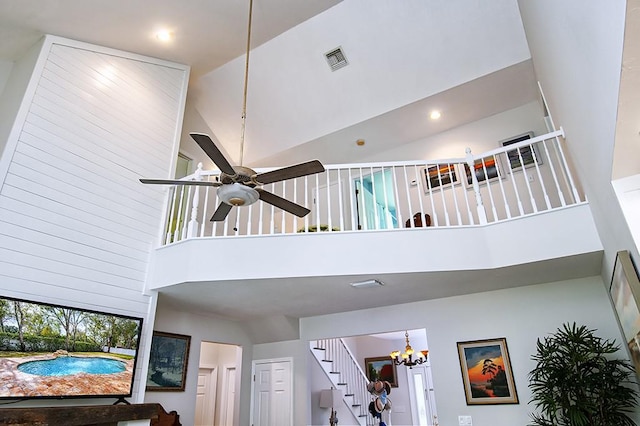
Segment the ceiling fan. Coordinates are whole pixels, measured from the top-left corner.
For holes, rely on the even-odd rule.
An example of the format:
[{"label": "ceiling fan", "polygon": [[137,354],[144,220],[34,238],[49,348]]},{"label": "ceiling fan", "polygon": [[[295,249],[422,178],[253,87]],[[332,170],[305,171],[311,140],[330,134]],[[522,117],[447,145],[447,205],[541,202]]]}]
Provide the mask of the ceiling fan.
[{"label": "ceiling fan", "polygon": [[218,181],[207,181],[168,179],[139,179],[144,184],[194,185],[218,187],[217,192],[218,197],[221,201],[210,220],[215,221],[224,221],[231,210],[233,206],[243,206],[255,203],[258,199],[300,217],[305,216],[311,211],[303,206],[290,201],[260,187],[267,184],[324,172],[324,167],[318,160],[314,160],[262,173],[257,173],[253,170],[242,165],[246,114],[249,61],[253,0],[250,0],[248,26],[245,69],[240,156],[241,162],[240,166],[232,166],[210,137],[201,133],[189,133],[193,139],[221,171]]}]

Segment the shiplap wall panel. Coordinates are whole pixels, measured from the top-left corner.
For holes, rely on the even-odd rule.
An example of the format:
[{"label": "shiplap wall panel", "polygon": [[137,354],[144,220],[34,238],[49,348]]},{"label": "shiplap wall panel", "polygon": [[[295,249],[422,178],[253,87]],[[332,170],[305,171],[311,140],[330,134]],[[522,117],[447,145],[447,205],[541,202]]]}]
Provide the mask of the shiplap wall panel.
[{"label": "shiplap wall panel", "polygon": [[[26,299],[143,317],[149,322],[153,317],[151,298],[144,293],[150,250],[156,246],[165,209],[166,188],[145,186],[137,180],[141,177],[169,177],[176,155],[188,78],[188,67],[62,39],[52,37],[45,41],[30,88],[23,101],[26,108],[16,124],[19,128],[9,146],[14,148],[8,154],[11,159],[0,189],[0,294]],[[145,344],[151,333],[148,329],[141,344]]]},{"label": "shiplap wall panel", "polygon": [[[154,234],[154,229],[149,222],[142,222],[138,219],[154,220],[148,216],[136,216],[135,209],[116,200],[115,202],[118,207],[118,211],[114,212],[114,202],[102,197],[98,188],[98,193],[81,189],[61,181],[56,181],[41,172],[24,177],[17,173],[9,173],[4,184],[22,187],[35,195],[40,194],[57,199],[62,199],[69,205],[84,212],[95,213],[111,214],[115,221],[138,227],[149,235]],[[16,153],[15,160],[23,160],[21,153]],[[16,163],[15,169],[19,173],[21,165]],[[17,182],[26,181],[22,186]],[[103,226],[99,222],[95,226]],[[82,199],[76,201],[77,197]],[[100,221],[96,217],[96,222]]]},{"label": "shiplap wall panel", "polygon": [[[135,197],[136,193],[129,188],[124,188],[119,192],[110,187],[105,187],[103,179],[91,170],[68,163],[63,169],[59,166],[64,160],[64,155],[54,156],[30,144],[21,143],[14,157],[14,163],[24,168],[24,170],[11,170],[15,174],[27,178],[31,176],[37,182],[45,184],[51,181],[55,182],[55,188],[69,187],[65,192],[85,191],[88,195],[96,194],[103,203],[118,202],[132,210],[132,215],[142,214],[152,219],[157,213],[154,208],[147,203],[139,200]],[[38,176],[34,176],[32,171],[35,166],[39,171]]]},{"label": "shiplap wall panel", "polygon": [[[135,162],[144,163],[148,158],[151,164],[159,159],[156,151],[151,155],[148,150],[140,149],[137,145],[150,139],[140,137],[140,134],[131,132],[127,133],[120,130],[104,128],[102,123],[96,124],[89,120],[87,115],[77,108],[70,110],[65,107],[65,103],[47,99],[36,93],[31,109],[34,119],[44,119],[55,127],[62,127],[53,134],[66,133],[73,143],[82,145],[88,142],[97,143],[108,139],[111,143],[102,147],[101,150],[107,151],[120,158],[128,158],[121,167]],[[83,118],[82,122],[78,121],[74,127],[68,127],[64,121],[64,117],[74,113]],[[140,165],[140,169],[145,170],[148,165]]]},{"label": "shiplap wall panel", "polygon": [[[25,143],[20,144],[20,153],[31,158],[46,158],[46,162],[50,168],[66,172],[75,182],[79,176],[88,184],[96,186],[102,191],[105,191],[102,195],[106,197],[115,195],[120,202],[123,197],[135,204],[142,209],[146,207],[152,216],[156,214],[153,208],[148,205],[156,201],[153,198],[142,196],[130,188],[124,187],[118,192],[105,188],[103,184],[104,174],[103,168],[93,166],[91,161],[85,157],[85,164],[79,165],[73,164],[73,160],[78,156],[74,152],[52,144],[43,143],[45,141],[23,132],[20,139]],[[127,179],[125,176],[119,175],[113,179],[113,183],[123,182]],[[60,162],[65,164],[65,169],[60,169]],[[29,169],[28,160],[23,165]],[[130,172],[131,178],[136,178]]]},{"label": "shiplap wall panel", "polygon": [[[47,282],[32,280],[25,277],[18,278],[4,274],[0,274],[3,280],[3,285],[13,289],[10,296],[30,300],[38,300],[61,305],[68,305],[73,302],[78,292],[78,288],[68,288],[64,286],[59,286],[55,292],[51,292],[51,284]],[[148,308],[148,302],[144,300],[127,299],[120,296],[116,296],[101,294],[94,294],[87,291],[85,299],[82,304],[82,308],[100,311],[105,311],[105,306],[110,307],[109,312],[116,312],[123,315],[135,316],[139,317],[143,311]],[[39,295],[37,299],[34,298],[34,294]],[[118,306],[116,311],[113,306]]]},{"label": "shiplap wall panel", "polygon": [[[150,119],[154,120],[161,119],[171,120],[172,111],[168,108],[160,108],[175,100],[174,98],[163,96],[162,85],[155,84],[154,96],[160,101],[150,105],[144,100],[149,98],[146,92],[153,90],[137,82],[134,73],[129,74],[126,79],[120,78],[121,74],[115,71],[120,68],[119,61],[113,60],[109,63],[99,63],[101,58],[94,56],[90,57],[82,55],[86,62],[92,60],[88,63],[80,63],[81,56],[76,54],[66,60],[61,60],[54,66],[53,62],[57,57],[53,54],[45,69],[57,74],[58,79],[71,82],[74,87],[73,93],[84,93],[90,95],[100,93],[100,99],[91,106],[93,110],[100,110],[99,115],[107,114],[128,123],[133,119],[127,116],[119,109],[113,109],[108,107],[118,103],[117,95],[113,89],[114,84],[120,89],[142,94],[140,98],[130,99],[130,106],[140,111],[139,116],[143,119]],[[162,131],[170,129],[170,125],[158,121],[159,128],[143,128],[139,131],[144,135],[150,137],[162,136]],[[73,80],[79,80],[80,84],[73,84]],[[77,64],[80,68],[73,66]]]},{"label": "shiplap wall panel", "polygon": [[[113,240],[126,242],[126,237],[134,241],[142,241],[146,245],[150,234],[142,232],[137,225],[138,221],[130,221],[130,223],[122,223],[116,215],[104,210],[97,212],[90,211],[86,212],[79,209],[74,205],[64,203],[64,196],[56,191],[50,191],[46,194],[26,191],[25,187],[32,183],[23,179],[23,184],[17,183],[21,180],[11,174],[8,179],[16,182],[15,186],[10,183],[4,186],[3,208],[11,210],[14,202],[23,204],[23,208],[19,210],[23,215],[28,211],[31,215],[52,214],[58,215],[57,219],[65,217],[72,221],[74,228],[86,224],[95,227],[99,222],[98,232],[112,234]],[[66,197],[71,201],[73,196]]]},{"label": "shiplap wall panel", "polygon": [[119,215],[112,210],[108,210],[86,202],[74,203],[75,195],[61,192],[58,187],[42,185],[16,175],[11,174],[6,177],[5,188],[6,194],[14,199],[22,201],[36,209],[40,209],[43,203],[52,204],[48,201],[58,203],[49,212],[65,214],[78,222],[82,221],[107,230],[113,229],[114,234],[127,233],[144,241],[145,235],[149,238],[153,232],[149,231],[144,232],[138,219]]}]

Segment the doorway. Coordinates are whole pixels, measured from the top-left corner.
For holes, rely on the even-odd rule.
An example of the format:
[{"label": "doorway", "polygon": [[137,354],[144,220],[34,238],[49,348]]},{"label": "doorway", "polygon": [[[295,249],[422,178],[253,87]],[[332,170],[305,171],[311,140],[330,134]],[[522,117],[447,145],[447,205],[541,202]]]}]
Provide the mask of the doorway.
[{"label": "doorway", "polygon": [[[389,397],[393,405],[391,416],[393,424],[424,426],[433,426],[436,413],[434,389],[431,377],[431,360],[427,362],[410,368],[403,365],[391,366],[391,370],[384,373],[392,375]],[[410,344],[415,351],[429,350],[426,329],[422,328],[355,336],[338,337],[358,366],[360,371],[370,380],[376,376],[371,369],[371,361],[390,359],[387,355],[396,350],[404,351],[407,343],[405,333],[409,334]],[[311,397],[317,396],[330,385],[332,379],[323,367],[322,362],[312,355],[315,360],[311,364],[309,370],[309,378]],[[328,413],[316,404],[311,405],[311,417],[315,424],[320,424],[320,420],[324,421]],[[352,424],[358,419],[348,417],[353,414],[346,408],[338,413],[341,423]],[[312,340],[309,347],[326,347],[335,343]],[[366,407],[375,397],[366,393],[363,400],[357,401]],[[340,376],[341,381],[349,383],[353,380],[353,386],[358,386],[358,379]],[[375,421],[367,411],[363,411],[369,421]]]},{"label": "doorway", "polygon": [[413,419],[416,426],[433,426],[437,424],[437,416],[433,384],[431,377],[431,373],[430,364],[412,367],[412,369],[407,369],[408,376],[409,392]]},{"label": "doorway", "polygon": [[239,372],[242,356],[242,348],[236,345],[207,342],[201,342],[197,389],[195,413],[195,426],[233,426],[238,414],[239,382]]},{"label": "doorway", "polygon": [[394,177],[391,169],[384,169],[359,177],[353,181],[354,187],[355,202],[357,213],[357,229],[390,229],[398,227],[396,195],[394,189]]},{"label": "doorway", "polygon": [[251,422],[252,426],[293,426],[293,379],[292,370],[293,360],[289,357],[279,359],[259,360],[253,361],[252,375]]}]

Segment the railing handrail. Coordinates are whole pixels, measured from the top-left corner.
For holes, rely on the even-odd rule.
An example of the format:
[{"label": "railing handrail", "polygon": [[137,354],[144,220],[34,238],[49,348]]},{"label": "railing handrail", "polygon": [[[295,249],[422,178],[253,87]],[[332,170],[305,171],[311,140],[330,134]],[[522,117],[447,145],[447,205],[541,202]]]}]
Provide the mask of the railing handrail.
[{"label": "railing handrail", "polygon": [[[353,168],[374,168],[406,166],[412,166],[418,164],[438,165],[439,164],[443,165],[461,163],[466,163],[466,157],[453,157],[451,158],[443,158],[431,160],[409,160],[399,161],[377,162],[346,163],[338,164],[324,164],[325,169],[330,170]],[[556,131],[551,132],[529,139],[519,142],[511,144],[505,147],[499,147],[489,151],[485,151],[481,154],[475,154],[474,158],[483,158],[524,147],[557,137],[564,137],[564,131],[561,129]],[[215,176],[221,173],[219,169],[214,168],[210,170],[203,170],[198,174],[201,176]],[[257,173],[263,173],[279,169],[285,166],[278,166],[276,167],[270,167],[252,168]],[[192,180],[197,177],[197,173],[194,173],[177,180]]]}]

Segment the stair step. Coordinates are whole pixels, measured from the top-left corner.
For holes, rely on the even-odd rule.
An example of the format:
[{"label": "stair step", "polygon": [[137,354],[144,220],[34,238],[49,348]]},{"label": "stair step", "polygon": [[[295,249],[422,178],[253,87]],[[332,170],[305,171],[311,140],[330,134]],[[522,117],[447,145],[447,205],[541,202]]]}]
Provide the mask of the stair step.
[{"label": "stair step", "polygon": [[352,397],[355,395],[352,393],[349,393],[345,394],[345,397]]},{"label": "stair step", "polygon": [[337,383],[338,386],[345,386],[348,384],[346,383]]},{"label": "stair step", "polygon": [[326,350],[325,348],[317,347],[312,348],[315,350]]},{"label": "stair step", "polygon": [[340,372],[336,371],[331,371],[328,373],[333,374],[340,374]]},{"label": "stair step", "polygon": [[323,359],[322,362],[334,362],[331,360],[327,359]]},{"label": "stair step", "polygon": [[361,407],[361,404],[353,404],[350,406],[355,408],[356,407]]}]

